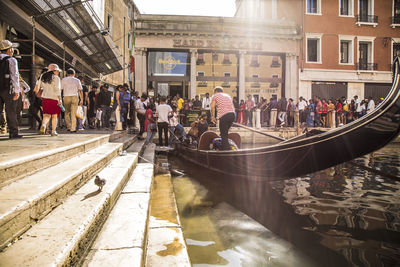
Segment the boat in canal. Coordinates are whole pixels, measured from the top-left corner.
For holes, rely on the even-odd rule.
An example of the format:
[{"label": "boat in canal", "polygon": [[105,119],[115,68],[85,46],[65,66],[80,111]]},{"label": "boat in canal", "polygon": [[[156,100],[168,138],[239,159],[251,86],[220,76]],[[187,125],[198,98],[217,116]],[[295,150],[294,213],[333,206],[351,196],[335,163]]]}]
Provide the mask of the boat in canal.
[{"label": "boat in canal", "polygon": [[343,126],[311,136],[302,135],[268,146],[256,148],[225,151],[207,150],[207,146],[199,145],[199,149],[187,146],[181,143],[176,146],[181,157],[189,161],[211,170],[217,171],[225,175],[246,177],[252,179],[264,179],[275,180],[291,178],[319,171],[373,152],[383,147],[398,136],[400,129],[400,71],[399,58],[397,57],[393,64],[393,81],[391,90],[384,100],[371,112],[356,120]]}]

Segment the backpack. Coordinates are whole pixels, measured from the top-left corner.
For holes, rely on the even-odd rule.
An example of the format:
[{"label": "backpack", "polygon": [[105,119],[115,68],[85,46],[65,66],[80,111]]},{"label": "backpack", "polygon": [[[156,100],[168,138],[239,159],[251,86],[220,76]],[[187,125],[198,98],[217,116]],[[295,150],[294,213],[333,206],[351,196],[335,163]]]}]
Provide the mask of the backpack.
[{"label": "backpack", "polygon": [[5,90],[9,91],[10,89],[11,82],[10,75],[10,71],[8,59],[10,58],[10,56],[6,56],[0,60],[0,91],[5,91]]}]

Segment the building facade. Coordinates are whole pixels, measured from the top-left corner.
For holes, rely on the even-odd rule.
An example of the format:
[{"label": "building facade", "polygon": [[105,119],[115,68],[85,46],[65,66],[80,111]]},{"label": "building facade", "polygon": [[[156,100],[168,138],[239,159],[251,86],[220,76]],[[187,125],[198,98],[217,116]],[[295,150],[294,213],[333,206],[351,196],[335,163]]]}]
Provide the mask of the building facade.
[{"label": "building facade", "polygon": [[286,96],[291,97],[296,97],[298,77],[297,57],[300,51],[299,46],[301,36],[297,24],[291,20],[268,20],[241,18],[147,15],[141,14],[135,21],[136,44],[135,49],[135,90],[142,92],[147,92],[151,95],[179,95],[193,99],[197,95],[203,96],[207,93],[212,94],[215,86],[222,86],[226,92],[232,96],[237,96],[239,100],[250,94],[256,99]]},{"label": "building facade", "polygon": [[304,5],[304,26],[301,62],[299,72],[299,94],[307,98],[316,95],[326,98],[336,98],[344,96],[350,99],[356,94],[362,99],[371,96],[375,99],[386,96],[391,87],[392,79],[391,65],[394,57],[400,50],[400,0],[339,0],[335,1],[325,0],[305,0]]}]

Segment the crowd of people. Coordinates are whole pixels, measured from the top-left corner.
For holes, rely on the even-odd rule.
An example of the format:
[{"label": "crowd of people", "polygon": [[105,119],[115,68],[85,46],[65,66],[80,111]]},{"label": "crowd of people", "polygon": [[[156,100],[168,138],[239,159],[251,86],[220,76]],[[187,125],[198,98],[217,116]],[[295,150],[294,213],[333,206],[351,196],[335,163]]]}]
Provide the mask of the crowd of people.
[{"label": "crowd of people", "polygon": [[[43,69],[33,91],[20,79],[17,62],[13,56],[13,44],[6,40],[2,40],[0,49],[1,71],[8,75],[8,80],[1,79],[0,102],[1,111],[5,108],[10,138],[20,138],[19,129],[21,123],[22,99],[24,95],[29,101],[29,109],[31,128],[35,130],[37,121],[41,134],[50,134],[57,137],[57,127],[66,127],[68,131],[75,132],[85,129],[96,128],[122,130],[135,127],[136,116],[140,125],[139,138],[147,131],[146,143],[150,143],[157,131],[159,135],[159,144],[170,145],[173,139],[187,136],[184,127],[193,126],[198,129],[196,134],[188,134],[195,138],[200,136],[208,126],[216,124],[215,115],[220,119],[220,126],[226,111],[231,109],[224,101],[231,101],[233,109],[229,114],[229,127],[234,122],[252,127],[255,122],[259,122],[261,127],[293,127],[295,123],[296,112],[299,112],[299,124],[311,127],[338,127],[361,117],[375,108],[376,103],[372,97],[359,101],[358,95],[349,100],[344,97],[336,99],[326,99],[316,96],[308,100],[301,97],[296,101],[283,97],[279,99],[273,97],[268,100],[262,97],[256,102],[252,95],[248,95],[246,100],[238,101],[237,97],[231,98],[223,92],[222,87],[216,87],[212,98],[207,92],[202,99],[197,95],[192,99],[184,98],[179,95],[165,97],[161,96],[149,97],[145,94],[139,96],[138,92],[132,92],[127,84],[119,85],[112,91],[107,84],[98,85],[93,83],[90,90],[85,86],[82,78],[76,78],[74,69],[68,69],[64,78],[59,78],[60,68],[54,63]],[[215,109],[216,100],[225,99],[219,104],[230,108]],[[4,126],[3,116],[0,116],[0,128]],[[225,133],[223,122],[222,131]],[[377,104],[384,99],[380,98]]]},{"label": "crowd of people", "polygon": [[311,99],[307,100],[302,97],[296,102],[291,98],[287,100],[284,96],[280,99],[272,98],[268,101],[262,97],[256,104],[251,95],[248,95],[247,101],[241,100],[240,104],[235,97],[234,102],[236,113],[236,123],[253,127],[253,118],[255,115],[260,116],[259,120],[262,127],[284,127],[282,126],[293,127],[295,124],[295,115],[297,110],[299,113],[299,120],[300,124],[305,124],[309,127],[338,127],[353,121],[372,111],[384,98],[380,98],[377,104],[371,96],[360,101],[356,94],[352,99],[348,100],[343,96],[337,99],[327,99],[316,96]]}]

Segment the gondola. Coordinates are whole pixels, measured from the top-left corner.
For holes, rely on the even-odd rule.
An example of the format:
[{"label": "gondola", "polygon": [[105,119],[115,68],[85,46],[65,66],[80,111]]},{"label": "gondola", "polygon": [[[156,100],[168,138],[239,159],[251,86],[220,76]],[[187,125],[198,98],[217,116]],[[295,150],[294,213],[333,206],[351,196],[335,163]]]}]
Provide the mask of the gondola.
[{"label": "gondola", "polygon": [[397,57],[393,64],[393,82],[391,90],[385,99],[371,112],[359,119],[343,126],[312,136],[300,136],[265,147],[225,151],[205,150],[190,147],[181,143],[176,145],[180,157],[208,169],[216,171],[228,176],[240,176],[248,178],[257,178],[275,180],[296,177],[322,170],[373,152],[383,147],[398,136],[400,129],[400,89],[399,58]]}]

